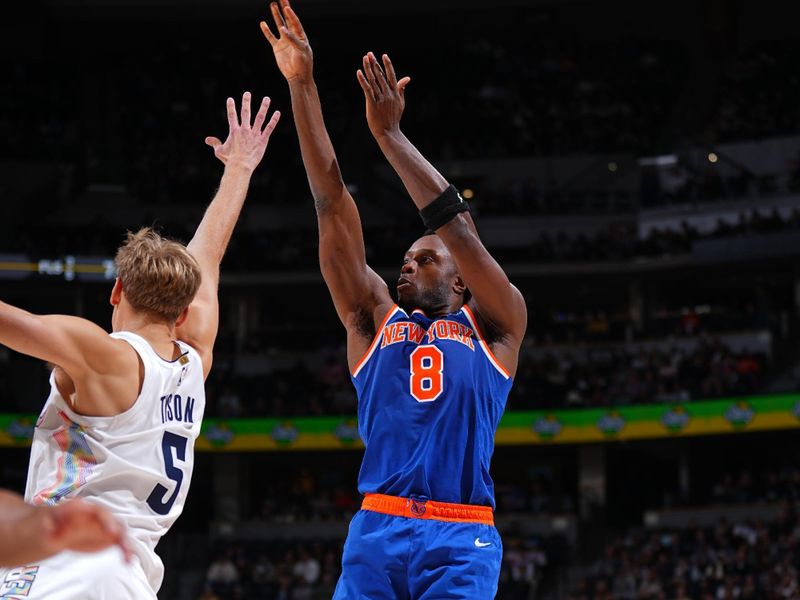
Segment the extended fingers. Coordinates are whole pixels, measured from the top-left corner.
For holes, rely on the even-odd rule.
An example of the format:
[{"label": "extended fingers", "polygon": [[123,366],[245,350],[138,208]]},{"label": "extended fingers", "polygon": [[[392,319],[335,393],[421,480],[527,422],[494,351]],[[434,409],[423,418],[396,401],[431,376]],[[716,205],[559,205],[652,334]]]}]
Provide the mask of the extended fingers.
[{"label": "extended fingers", "polygon": [[401,96],[404,96],[404,92],[406,87],[411,80],[410,76],[406,76],[401,79],[397,84],[397,89]]},{"label": "extended fingers", "polygon": [[255,118],[253,125],[253,131],[260,132],[266,117],[271,102],[269,97],[263,97],[260,108]]},{"label": "extended fingers", "polygon": [[278,40],[274,34],[273,34],[268,25],[265,21],[261,21],[259,25],[262,32],[270,44],[274,46],[274,45]]},{"label": "extended fingers", "polygon": [[300,38],[305,38],[306,36],[302,25],[297,15],[287,0],[282,0],[283,12],[286,22],[290,31]]},{"label": "extended fingers", "polygon": [[132,561],[133,553],[124,526],[110,513],[99,508],[96,515],[103,529],[113,543],[119,546],[123,553],[126,562]]},{"label": "extended fingers", "polygon": [[397,81],[395,71],[392,62],[387,54],[383,54],[382,57],[385,72],[390,88],[395,89],[397,88]]},{"label": "extended fingers", "polygon": [[278,30],[280,31],[283,26],[284,28],[286,24],[282,15],[279,7],[277,2],[270,2],[270,9],[275,23]]},{"label": "extended fingers", "polygon": [[376,83],[382,92],[385,93],[389,91],[389,86],[387,82],[382,68],[372,52],[368,53],[370,68],[372,71]]},{"label": "extended fingers", "polygon": [[368,100],[374,101],[374,92],[372,88],[366,78],[363,72],[359,69],[357,72],[357,78],[360,85],[363,91]]},{"label": "extended fingers", "polygon": [[278,123],[280,119],[281,115],[280,111],[275,111],[261,134],[261,137],[268,140]]},{"label": "extended fingers", "polygon": [[377,98],[377,97],[382,91],[381,87],[376,77],[370,57],[370,53],[369,53],[363,57],[363,72],[366,78],[367,83],[371,89],[373,97]]},{"label": "extended fingers", "polygon": [[239,125],[237,116],[235,103],[233,99],[229,97],[226,102],[227,114],[229,126],[231,130],[239,129]]},{"label": "extended fingers", "polygon": [[112,540],[116,543],[120,543],[124,536],[124,530],[121,524],[110,513],[98,508],[94,515],[104,533]]},{"label": "extended fingers", "polygon": [[242,99],[241,118],[241,125],[246,128],[250,127],[251,123],[251,96],[250,92],[244,92]]}]

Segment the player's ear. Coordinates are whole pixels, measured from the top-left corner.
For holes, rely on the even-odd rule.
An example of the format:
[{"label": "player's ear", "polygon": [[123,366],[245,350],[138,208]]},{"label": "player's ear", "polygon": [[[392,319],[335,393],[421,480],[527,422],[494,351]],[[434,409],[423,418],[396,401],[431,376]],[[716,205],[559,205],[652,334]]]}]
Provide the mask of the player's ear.
[{"label": "player's ear", "polygon": [[466,289],[466,285],[460,275],[456,275],[453,284],[452,288],[455,293],[459,295],[463,295]]},{"label": "player's ear", "polygon": [[123,291],[121,281],[119,277],[117,277],[114,285],[111,292],[110,299],[110,304],[115,307],[119,305],[121,300]]},{"label": "player's ear", "polygon": [[181,313],[176,321],[175,326],[179,327],[184,324],[188,317],[189,312],[190,308],[188,305]]}]

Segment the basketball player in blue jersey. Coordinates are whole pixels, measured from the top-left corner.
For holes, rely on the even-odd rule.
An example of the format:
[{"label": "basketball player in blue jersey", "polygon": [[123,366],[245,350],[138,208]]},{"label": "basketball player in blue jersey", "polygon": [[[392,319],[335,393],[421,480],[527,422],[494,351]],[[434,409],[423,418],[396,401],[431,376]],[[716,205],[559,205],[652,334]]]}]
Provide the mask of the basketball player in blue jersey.
[{"label": "basketball player in blue jersey", "polygon": [[524,299],[480,241],[467,206],[458,193],[403,135],[399,127],[408,77],[397,81],[388,56],[381,67],[372,54],[366,56],[358,79],[365,94],[369,127],[383,152],[405,184],[428,229],[436,233],[416,240],[403,257],[395,304],[384,281],[366,265],[362,229],[356,204],[343,182],[325,125],[313,75],[312,51],[302,25],[287,0],[270,6],[277,34],[263,21],[260,27],[272,47],[280,71],[288,81],[301,150],[318,216],[321,269],[346,332],[348,360],[359,399],[359,429],[366,448],[359,479],[359,490],[364,496],[362,508],[353,518],[343,552],[343,568],[334,599],[490,599],[496,594],[502,555],[501,540],[493,524],[493,486],[489,471],[495,430],[503,413],[526,327],[527,312]]}]

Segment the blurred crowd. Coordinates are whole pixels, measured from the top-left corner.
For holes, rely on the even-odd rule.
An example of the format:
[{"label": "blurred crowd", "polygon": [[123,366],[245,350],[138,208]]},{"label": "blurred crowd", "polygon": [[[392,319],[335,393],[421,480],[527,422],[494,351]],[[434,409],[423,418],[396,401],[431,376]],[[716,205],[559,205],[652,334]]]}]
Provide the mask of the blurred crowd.
[{"label": "blurred crowd", "polygon": [[217,549],[206,573],[204,589],[200,596],[200,600],[327,600],[331,598],[341,569],[340,564],[341,541],[313,541],[307,544],[295,542],[278,541],[231,544]]},{"label": "blurred crowd", "polygon": [[[784,212],[774,209],[742,211],[736,218],[719,218],[711,229],[701,232],[686,220],[675,226],[656,227],[641,237],[632,224],[618,223],[600,228],[594,233],[585,233],[543,229],[532,241],[506,246],[487,244],[495,257],[504,265],[522,263],[533,264],[584,262],[627,261],[643,257],[656,258],[691,254],[694,244],[703,240],[728,239],[800,230],[800,209]],[[225,272],[231,274],[318,269],[318,240],[315,232],[307,229],[288,229],[276,231],[251,231],[241,228],[233,237],[224,262]],[[67,255],[112,257],[123,238],[124,230],[98,223],[67,230],[60,227],[42,224],[16,229],[0,239],[0,253],[25,253],[34,258],[57,258]],[[366,254],[369,265],[399,268],[402,257],[412,242],[424,233],[420,224],[415,218],[397,226],[368,228],[365,232]],[[167,222],[153,218],[152,222],[167,236],[187,242],[193,234],[194,222]]]},{"label": "blurred crowd", "polygon": [[791,505],[786,505],[778,520],[773,523],[745,520],[730,522],[722,519],[716,526],[707,528],[693,526],[680,530],[632,530],[614,540],[606,546],[602,557],[593,565],[590,576],[582,580],[570,596],[571,600],[659,600],[663,599],[740,600],[797,598],[800,593],[800,554],[798,548],[800,533],[797,517]]},{"label": "blurred crowd", "polygon": [[[525,23],[506,20],[502,23],[483,22],[474,34],[455,37],[444,52],[426,52],[419,39],[398,41],[394,54],[397,68],[412,75],[405,126],[416,142],[436,159],[525,155],[534,156],[613,151],[641,151],[654,147],[681,91],[680,78],[687,60],[680,44],[636,39],[623,42],[573,42],[538,40],[508,34],[510,29],[525,30]],[[194,180],[206,178],[200,165],[208,153],[201,140],[224,126],[224,98],[240,95],[242,83],[257,92],[263,89],[284,102],[283,83],[266,54],[243,61],[231,60],[230,53],[258,47],[259,40],[230,39],[226,53],[174,30],[146,55],[118,51],[113,57],[100,53],[84,60],[78,78],[69,65],[69,52],[17,63],[7,74],[15,96],[3,98],[2,122],[16,158],[51,158],[66,161],[90,176],[99,172],[133,185],[151,203],[174,187],[186,193]],[[366,134],[347,131],[365,123],[354,72],[364,49],[337,34],[335,44],[319,26],[314,40],[323,50],[328,68],[315,72],[331,127],[340,148],[363,147]],[[115,108],[92,115],[98,122],[87,124],[84,105],[93,95]],[[451,14],[452,27],[476,28],[474,17]],[[39,111],[24,105],[28,99],[43,101]],[[38,139],[32,139],[24,123],[33,124]],[[116,140],[106,137],[105,132],[120,135]],[[226,33],[215,29],[221,39]]]},{"label": "blurred crowd", "polygon": [[624,348],[598,350],[592,354],[591,360],[579,362],[567,354],[547,355],[542,358],[525,357],[521,359],[508,405],[518,409],[613,406],[652,403],[680,403],[696,399],[751,395],[759,390],[766,364],[764,357],[747,353],[735,353],[718,340],[706,339],[689,351],[678,348],[631,351]]},{"label": "blurred crowd", "polygon": [[766,211],[742,211],[735,220],[718,219],[713,229],[702,233],[686,221],[682,222],[679,227],[656,227],[642,238],[630,227],[621,227],[618,223],[593,234],[542,231],[534,242],[525,247],[494,248],[494,255],[500,260],[507,263],[520,262],[543,263],[558,262],[628,260],[640,257],[677,256],[691,254],[694,242],[712,239],[728,239],[753,235],[763,235],[785,231],[800,231],[800,210],[796,209],[784,216],[776,210]]},{"label": "blurred crowd", "polygon": [[[661,168],[626,165],[598,161],[585,176],[587,180],[596,179],[596,184],[583,183],[585,187],[559,185],[555,180],[520,174],[491,183],[464,183],[474,189],[475,196],[472,203],[481,216],[592,214],[604,213],[617,214],[630,212],[640,207],[707,204],[723,200],[749,198],[752,202],[780,194],[792,194],[800,191],[800,155],[796,155],[775,172],[766,174],[757,174],[741,164],[736,164],[733,173],[722,174],[717,156],[716,163],[705,162],[703,167],[690,166],[688,161],[675,157],[675,165]],[[635,177],[639,184],[637,188],[616,187],[614,177]]]},{"label": "blurred crowd", "polygon": [[[207,568],[203,588],[198,600],[330,600],[341,570],[341,541],[315,540],[304,542],[277,541],[266,542],[234,542],[217,544]],[[536,592],[547,574],[548,562],[548,545],[537,537],[509,535],[505,541],[497,600],[529,600],[537,597]]]},{"label": "blurred crowd", "polygon": [[800,47],[796,40],[760,42],[743,51],[723,74],[717,94],[717,109],[715,117],[710,121],[707,136],[722,141],[735,141],[796,132],[800,127],[800,79],[792,67],[800,58]]},{"label": "blurred crowd", "polygon": [[[76,74],[69,51],[8,64],[6,83],[16,92],[0,99],[0,123],[7,140],[0,152],[0,163],[28,162],[55,167],[27,190],[40,208],[72,204],[92,186],[111,186],[130,195],[147,208],[166,203],[203,204],[216,186],[220,167],[203,141],[206,135],[225,135],[224,99],[248,89],[273,96],[286,115],[275,134],[263,168],[258,170],[251,185],[251,203],[292,203],[309,195],[287,108],[285,85],[268,60],[232,61],[224,52],[173,33],[147,54],[121,52],[82,57],[82,69]],[[647,156],[659,151],[682,90],[688,60],[680,43],[643,41],[569,43],[494,32],[487,21],[476,34],[457,37],[446,52],[420,52],[412,48],[398,49],[404,68],[414,74],[404,128],[425,154],[436,161],[523,156],[531,157],[623,152]],[[800,86],[790,67],[799,54],[794,41],[780,41],[747,49],[721,79],[719,108],[708,135],[713,142],[798,133]],[[529,178],[482,189],[475,203],[484,214],[563,214],[581,205],[589,195],[595,206],[631,203],[640,194],[643,205],[656,201],[712,199],[725,195],[767,194],[775,188],[774,176],[756,177],[746,169],[724,181],[712,164],[700,173],[677,167],[671,185],[655,194],[643,181],[643,190],[612,191],[604,185],[591,192]],[[350,65],[359,58],[351,43],[332,43],[320,33],[316,35],[331,65],[316,72],[330,131],[340,154],[346,179],[374,192],[380,180],[372,167],[381,161],[364,125],[363,109]],[[240,51],[258,47],[255,41],[230,40]],[[525,23],[506,21],[504,26],[525,29]],[[473,19],[465,17],[461,26],[474,26]]]},{"label": "blurred crowd", "polygon": [[[777,464],[765,464],[758,467],[746,466],[739,469],[720,469],[721,473],[712,481],[695,481],[689,498],[679,500],[679,505],[726,505],[784,502],[800,503],[800,467],[797,463],[785,462]],[[674,493],[671,497],[680,498],[680,493]]]},{"label": "blurred crowd", "polygon": [[[348,520],[360,509],[361,497],[357,494],[355,481],[350,480],[349,475],[355,476],[356,466],[348,476],[340,469],[325,470],[302,467],[288,473],[279,473],[270,481],[258,482],[257,502],[254,507],[255,512],[246,518],[251,522],[274,523],[327,522]],[[552,474],[532,473],[526,475],[521,469],[511,481],[505,473],[495,477],[495,495],[497,511],[506,515],[517,514],[533,515],[546,514],[572,514],[575,510],[575,501],[572,494],[562,489],[560,483],[553,480]]]},{"label": "blurred crowd", "polygon": [[[483,37],[472,39],[464,46],[460,59],[447,62],[447,87],[456,93],[428,86],[427,71],[441,68],[434,60],[415,65],[423,84],[409,92],[414,121],[408,118],[410,130],[423,148],[428,148],[438,158],[500,157],[517,155],[544,156],[611,151],[646,151],[654,146],[681,90],[678,75],[685,67],[686,60],[680,45],[668,42],[658,43],[634,40],[618,43],[549,43],[522,35],[490,39]],[[479,84],[465,84],[479,74]]]},{"label": "blurred crowd", "polygon": [[[751,395],[761,391],[768,365],[766,356],[744,352],[736,353],[719,340],[704,337],[693,349],[687,350],[677,346],[644,350],[630,350],[623,346],[599,348],[591,354],[591,360],[580,360],[567,353],[522,356],[509,399],[509,408],[515,410],[610,406],[651,403],[681,403],[689,400]],[[356,396],[344,360],[332,357],[321,369],[313,369],[299,359],[292,367],[258,375],[228,377],[219,369],[209,380],[207,388],[207,416],[227,418],[266,416],[275,417],[341,415],[355,414],[357,406]]]}]

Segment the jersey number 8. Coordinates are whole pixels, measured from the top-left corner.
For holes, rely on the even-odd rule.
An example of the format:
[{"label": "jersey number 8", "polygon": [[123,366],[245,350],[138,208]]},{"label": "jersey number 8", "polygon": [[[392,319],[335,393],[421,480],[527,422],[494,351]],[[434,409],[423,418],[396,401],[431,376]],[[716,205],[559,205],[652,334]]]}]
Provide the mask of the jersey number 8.
[{"label": "jersey number 8", "polygon": [[410,394],[419,402],[431,402],[437,399],[443,390],[443,378],[444,356],[441,350],[434,346],[419,346],[410,354]]}]

